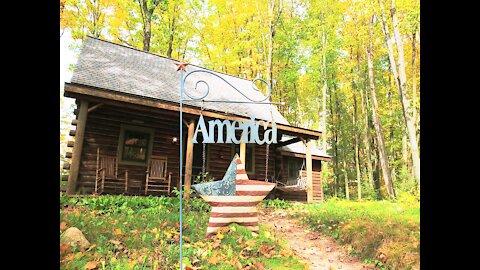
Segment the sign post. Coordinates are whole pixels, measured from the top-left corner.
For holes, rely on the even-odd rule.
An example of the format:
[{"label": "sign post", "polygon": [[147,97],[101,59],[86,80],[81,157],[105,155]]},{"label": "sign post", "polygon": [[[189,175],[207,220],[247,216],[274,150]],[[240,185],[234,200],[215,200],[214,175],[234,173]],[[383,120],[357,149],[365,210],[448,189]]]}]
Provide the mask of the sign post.
[{"label": "sign post", "polygon": [[[179,215],[180,245],[180,269],[183,270],[183,255],[182,251],[183,235],[183,220],[182,216],[183,210],[183,186],[182,182],[183,176],[183,132],[182,128],[183,114],[183,101],[194,102],[235,103],[262,104],[285,104],[282,102],[273,102],[269,101],[271,90],[270,86],[265,80],[258,78],[252,81],[252,88],[257,91],[261,91],[254,86],[256,81],[263,82],[267,87],[267,94],[264,99],[256,101],[251,99],[238,89],[222,77],[212,71],[199,69],[189,72],[186,71],[187,63],[176,63],[180,78],[180,94],[179,105],[180,117],[179,121],[180,135],[179,163],[180,199]],[[255,122],[255,117],[251,115],[251,120],[246,122],[224,120],[223,122],[217,119],[208,122],[209,127],[208,131],[205,123],[202,115],[201,115],[191,143],[197,143],[196,138],[200,127],[204,143],[231,143],[240,144],[241,142],[248,143],[264,144],[277,143],[277,130],[272,118],[272,129],[267,130],[268,122],[262,120]],[[246,98],[246,101],[232,100],[213,100],[206,99],[209,93],[209,84],[203,80],[198,80],[195,84],[196,88],[200,82],[207,87],[205,93],[200,98],[195,98],[189,95],[185,88],[185,82],[190,75],[195,73],[208,73],[220,79],[239,93]],[[238,166],[244,166],[237,155],[232,162],[236,170]],[[239,184],[246,184],[254,180],[249,180],[245,173],[246,179],[239,179],[235,178],[234,180],[244,182],[236,182],[235,186]],[[264,138],[260,141],[258,132],[259,128],[262,123],[264,127]],[[265,197],[273,188],[274,184],[268,183],[264,189]],[[243,131],[240,140],[235,135],[235,130]],[[223,129],[223,125],[227,126],[226,140],[224,142]],[[218,136],[215,141],[214,134],[214,130],[216,126],[218,130]],[[243,196],[239,189],[235,195]],[[258,222],[256,227],[252,226],[253,230],[258,230]],[[242,168],[239,175],[243,175],[244,168]],[[246,139],[250,131],[250,140]],[[184,100],[184,93],[188,98]],[[235,177],[239,171],[235,170]],[[234,170],[231,164],[230,170]],[[230,176],[228,181],[232,181]]]}]

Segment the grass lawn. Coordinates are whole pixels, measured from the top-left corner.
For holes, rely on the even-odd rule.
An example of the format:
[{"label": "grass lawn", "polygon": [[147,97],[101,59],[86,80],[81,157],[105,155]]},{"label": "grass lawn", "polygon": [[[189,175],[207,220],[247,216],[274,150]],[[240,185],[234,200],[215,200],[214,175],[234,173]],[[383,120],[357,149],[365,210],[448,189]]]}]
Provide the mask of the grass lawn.
[{"label": "grass lawn", "polygon": [[[126,197],[122,196],[72,197],[60,194],[60,234],[71,226],[79,228],[92,245],[85,251],[74,246],[60,245],[60,261],[61,269],[179,269],[179,198],[159,197]],[[237,225],[232,225],[208,240],[205,235],[210,210],[210,206],[200,199],[191,199],[184,203],[183,230],[183,250],[184,266],[205,269],[304,269],[304,265],[292,255],[291,251],[269,231],[260,226],[260,234],[254,234]]]},{"label": "grass lawn", "polygon": [[300,205],[294,205],[289,212],[291,217],[298,218],[311,229],[332,236],[340,243],[347,246],[352,254],[363,259],[368,262],[374,262],[383,269],[419,269],[420,257],[420,212],[419,203],[413,197],[405,196],[400,196],[398,202],[382,201],[352,201],[332,199],[320,204]]}]

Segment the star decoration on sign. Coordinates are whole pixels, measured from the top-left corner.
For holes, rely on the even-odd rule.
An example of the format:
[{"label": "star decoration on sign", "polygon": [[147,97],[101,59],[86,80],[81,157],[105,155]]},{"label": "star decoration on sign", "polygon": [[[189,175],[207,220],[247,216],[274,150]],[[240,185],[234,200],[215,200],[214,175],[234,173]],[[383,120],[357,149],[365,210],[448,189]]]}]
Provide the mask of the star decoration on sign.
[{"label": "star decoration on sign", "polygon": [[212,207],[206,235],[215,234],[220,228],[228,226],[233,223],[243,226],[249,230],[258,233],[259,229],[258,224],[258,211],[257,206],[268,194],[275,186],[275,184],[263,181],[249,180],[244,167],[237,153],[236,154],[226,172],[222,180],[206,183],[192,185],[192,187]]},{"label": "star decoration on sign", "polygon": [[179,63],[175,63],[177,66],[177,71],[181,70],[180,69],[186,72],[186,67],[188,64],[189,63],[181,62]]}]

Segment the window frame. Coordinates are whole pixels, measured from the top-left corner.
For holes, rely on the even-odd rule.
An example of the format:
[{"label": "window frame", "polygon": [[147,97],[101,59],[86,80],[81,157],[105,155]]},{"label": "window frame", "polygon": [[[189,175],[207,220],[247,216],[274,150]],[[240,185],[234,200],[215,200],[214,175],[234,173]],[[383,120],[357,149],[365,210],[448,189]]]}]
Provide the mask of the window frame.
[{"label": "window frame", "polygon": [[[137,126],[131,125],[121,124],[117,150],[118,163],[122,165],[132,165],[148,167],[147,166],[152,153],[154,136],[154,129],[141,126]],[[124,160],[123,157],[125,133],[129,131],[141,133],[148,134],[149,138],[148,139],[147,149],[145,161]]]}]

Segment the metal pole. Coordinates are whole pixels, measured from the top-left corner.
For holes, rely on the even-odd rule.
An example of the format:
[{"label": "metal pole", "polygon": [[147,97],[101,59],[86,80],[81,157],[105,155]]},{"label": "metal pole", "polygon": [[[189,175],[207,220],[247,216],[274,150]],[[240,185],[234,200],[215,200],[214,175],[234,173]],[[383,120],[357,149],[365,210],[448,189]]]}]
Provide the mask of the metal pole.
[{"label": "metal pole", "polygon": [[179,219],[180,233],[180,269],[183,269],[182,262],[182,244],[183,240],[182,233],[183,235],[182,216],[182,209],[183,195],[182,174],[183,170],[182,165],[183,161],[182,152],[183,144],[182,125],[182,121],[183,117],[182,113],[183,91],[184,86],[183,73],[183,69],[180,69],[180,103],[179,101],[180,107],[180,118],[179,122],[180,134],[180,156],[179,169],[180,173],[179,177],[180,185],[180,215]]}]

